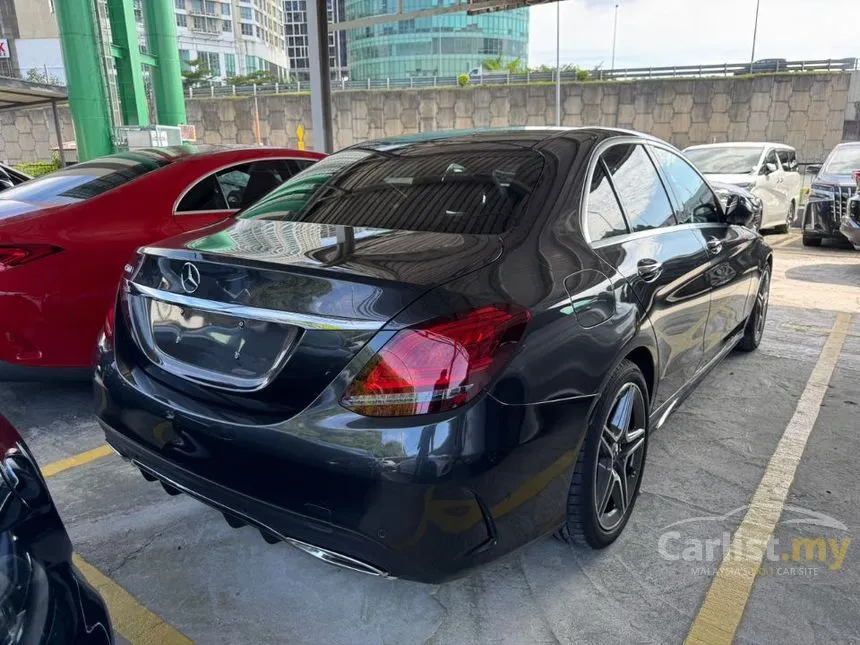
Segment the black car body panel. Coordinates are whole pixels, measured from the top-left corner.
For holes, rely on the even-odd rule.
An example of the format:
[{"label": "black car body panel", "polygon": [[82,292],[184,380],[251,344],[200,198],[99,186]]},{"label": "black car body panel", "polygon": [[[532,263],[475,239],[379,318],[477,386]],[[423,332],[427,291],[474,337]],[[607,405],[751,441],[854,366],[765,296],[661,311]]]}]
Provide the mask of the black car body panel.
[{"label": "black car body panel", "polygon": [[[640,365],[648,383],[655,425],[689,390],[691,383],[732,347],[748,316],[760,273],[770,261],[770,251],[755,231],[722,223],[691,223],[649,232],[634,232],[589,244],[583,225],[587,178],[593,174],[596,155],[614,144],[670,148],[656,139],[621,130],[583,128],[428,134],[367,144],[348,150],[402,158],[405,169],[469,153],[471,159],[529,151],[542,159],[532,170],[472,174],[475,184],[491,181],[517,192],[517,206],[498,221],[460,221],[463,209],[446,202],[439,218],[447,232],[365,229],[343,225],[349,214],[338,210],[341,188],[317,223],[284,221],[304,217],[271,197],[268,215],[198,239],[179,238],[154,245],[125,276],[111,336],[103,339],[95,377],[96,410],[109,443],[148,475],[224,511],[233,524],[248,523],[330,561],[349,558],[358,570],[426,581],[446,579],[510,551],[558,527],[565,519],[568,486],[595,403],[616,365],[626,359]],[[400,333],[462,311],[491,306],[511,302],[531,317],[507,362],[476,396],[456,409],[409,416],[364,416],[341,404],[350,385]],[[199,366],[202,359],[171,365],[169,343],[153,344],[146,327],[159,328],[165,301],[194,314],[219,342],[230,346],[232,330],[216,316],[225,313],[301,328],[288,342],[287,357],[261,389],[242,389],[241,382],[206,383],[187,363]],[[685,217],[686,202],[667,187],[665,218]],[[657,274],[642,278],[638,261],[660,252]],[[271,232],[248,252],[235,249],[264,226]],[[375,207],[385,213],[403,197],[392,190]],[[227,351],[213,373],[236,377]],[[387,182],[407,194],[412,185],[398,173]],[[288,250],[274,248],[274,238],[306,240]],[[200,273],[182,287],[186,262]],[[462,184],[471,170],[452,163]],[[424,210],[425,193],[409,208]],[[206,360],[222,350],[210,342]]]},{"label": "black car body panel", "polygon": [[849,199],[848,206],[848,215],[843,219],[840,227],[840,231],[844,237],[846,237],[856,250],[860,250],[860,194],[856,194]]},{"label": "black car body panel", "polygon": [[[0,614],[0,630],[5,634],[19,633],[9,644],[63,645],[70,643],[85,645],[111,645],[113,641],[111,626],[104,602],[98,594],[84,579],[72,562],[72,546],[36,463],[22,439],[6,420],[0,415],[0,442],[3,446],[0,467],[0,557],[2,580],[0,595],[3,610]],[[14,626],[9,620],[19,620]]]}]

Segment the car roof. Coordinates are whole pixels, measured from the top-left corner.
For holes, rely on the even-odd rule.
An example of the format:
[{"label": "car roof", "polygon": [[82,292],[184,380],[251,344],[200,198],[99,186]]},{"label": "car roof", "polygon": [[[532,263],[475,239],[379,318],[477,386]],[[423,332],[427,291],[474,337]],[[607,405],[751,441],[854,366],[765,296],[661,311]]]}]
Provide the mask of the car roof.
[{"label": "car roof", "polygon": [[531,148],[551,139],[563,138],[580,139],[590,137],[600,139],[610,138],[614,136],[632,136],[650,141],[666,143],[651,135],[631,130],[594,126],[572,127],[524,126],[520,127],[486,128],[429,132],[376,139],[351,146],[352,149],[361,148],[390,152],[403,147],[412,147],[427,144],[456,143],[496,143]]},{"label": "car roof", "polygon": [[143,148],[120,152],[100,158],[115,158],[136,159],[142,161],[155,161],[171,163],[205,156],[228,155],[243,152],[258,154],[269,156],[280,152],[284,154],[295,154],[300,156],[313,153],[288,148],[241,145],[212,145],[208,144],[196,145],[187,144],[178,146],[171,146],[160,148]]},{"label": "car roof", "polygon": [[794,147],[786,144],[769,142],[719,142],[721,143],[703,144],[695,145],[685,148],[685,150],[711,148],[731,147],[750,148],[772,147],[780,149],[787,149],[794,150]]}]

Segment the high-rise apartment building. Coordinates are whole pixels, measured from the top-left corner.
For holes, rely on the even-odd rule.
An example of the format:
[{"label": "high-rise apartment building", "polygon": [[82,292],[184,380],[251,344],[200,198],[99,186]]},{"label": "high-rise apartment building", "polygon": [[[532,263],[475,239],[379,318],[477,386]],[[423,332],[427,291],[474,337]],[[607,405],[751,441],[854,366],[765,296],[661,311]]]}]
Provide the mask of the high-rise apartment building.
[{"label": "high-rise apartment building", "polygon": [[[296,80],[303,81],[309,80],[309,67],[307,8],[307,0],[284,0],[285,24],[285,29],[287,52],[290,62],[290,73]],[[329,62],[332,79],[339,79],[347,75],[347,55],[346,32],[329,32]],[[328,16],[328,23],[336,22],[344,19],[344,0],[327,0]]]},{"label": "high-rise apartment building", "polygon": [[[527,64],[529,28],[529,9],[524,8],[503,12],[493,12],[474,15],[455,13],[374,25],[349,31],[347,37],[350,80],[417,77],[415,76],[453,76],[480,67],[485,60],[500,58],[505,62],[519,59],[523,65]],[[345,0],[346,20],[392,13],[398,0]],[[443,0],[404,0],[403,5],[406,11],[434,8],[446,4]]]},{"label": "high-rise apartment building", "polygon": [[282,79],[287,78],[289,71],[289,61],[286,53],[283,0],[174,0],[180,54],[184,61],[202,59],[214,77],[220,79],[247,74],[258,71],[267,71]]},{"label": "high-rise apartment building", "polygon": [[3,45],[0,49],[0,75],[61,83],[65,83],[65,76],[56,20],[54,13],[54,0],[0,0],[0,38]]}]

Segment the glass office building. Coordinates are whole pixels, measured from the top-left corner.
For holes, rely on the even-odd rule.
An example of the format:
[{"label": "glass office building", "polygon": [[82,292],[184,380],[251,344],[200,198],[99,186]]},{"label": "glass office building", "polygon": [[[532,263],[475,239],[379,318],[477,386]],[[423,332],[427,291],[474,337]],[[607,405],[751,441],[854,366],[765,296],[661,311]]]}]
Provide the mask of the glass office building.
[{"label": "glass office building", "polygon": [[[380,24],[349,30],[347,38],[349,75],[352,80],[438,76],[454,76],[477,68],[486,60],[500,57],[506,63],[519,58],[523,65],[527,65],[529,14],[527,8],[503,12],[494,12],[472,15],[461,12]],[[346,20],[391,13],[396,10],[397,0],[345,0]],[[403,0],[403,12],[409,12],[452,4],[447,0]]]}]

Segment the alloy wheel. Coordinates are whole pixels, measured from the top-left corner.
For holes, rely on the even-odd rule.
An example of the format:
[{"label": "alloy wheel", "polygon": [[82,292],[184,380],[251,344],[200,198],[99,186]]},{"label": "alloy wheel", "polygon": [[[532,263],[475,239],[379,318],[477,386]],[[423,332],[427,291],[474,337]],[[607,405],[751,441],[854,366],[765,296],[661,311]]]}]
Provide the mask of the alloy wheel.
[{"label": "alloy wheel", "polygon": [[607,532],[614,530],[624,519],[636,495],[644,461],[646,434],[646,412],[645,399],[641,389],[635,383],[626,383],[617,394],[601,434],[594,474],[594,506],[600,527]]},{"label": "alloy wheel", "polygon": [[790,232],[794,218],[795,214],[795,208],[792,202],[789,206],[788,212],[786,216],[786,220],[785,225],[786,233]]},{"label": "alloy wheel", "polygon": [[756,308],[755,335],[757,344],[761,339],[765,326],[768,311],[769,301],[769,295],[770,271],[766,271],[762,276],[759,291],[756,302]]}]

